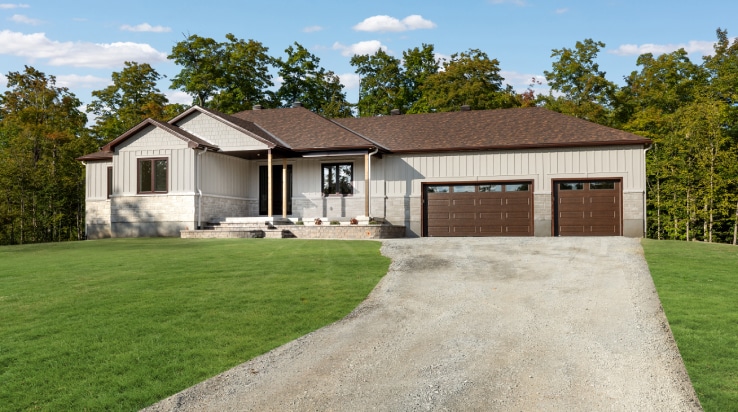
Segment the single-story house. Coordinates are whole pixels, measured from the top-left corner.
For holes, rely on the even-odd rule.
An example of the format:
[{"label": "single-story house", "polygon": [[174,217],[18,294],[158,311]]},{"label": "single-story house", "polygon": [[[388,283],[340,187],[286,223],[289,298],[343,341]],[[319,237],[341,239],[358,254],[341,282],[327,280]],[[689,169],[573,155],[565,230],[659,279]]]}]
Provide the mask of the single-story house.
[{"label": "single-story house", "polygon": [[78,158],[86,164],[86,232],[88,238],[152,236],[179,236],[181,230],[199,230],[208,222],[229,217],[259,217],[291,220],[369,218],[404,227],[406,236],[568,236],[593,235],[642,237],[644,233],[646,184],[645,152],[651,143],[646,138],[541,108],[521,108],[475,111],[465,107],[456,112],[339,119],[327,119],[304,108],[298,103],[291,108],[250,110],[230,115],[194,106],[168,122],[147,119],[94,153]]}]

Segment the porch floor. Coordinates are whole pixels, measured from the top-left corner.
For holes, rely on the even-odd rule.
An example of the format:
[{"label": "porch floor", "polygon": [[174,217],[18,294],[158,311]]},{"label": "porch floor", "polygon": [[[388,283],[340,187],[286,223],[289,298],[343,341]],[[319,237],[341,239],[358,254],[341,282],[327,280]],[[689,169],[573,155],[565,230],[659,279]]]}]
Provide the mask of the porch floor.
[{"label": "porch floor", "polygon": [[181,238],[293,238],[316,239],[376,239],[399,238],[405,237],[405,226],[398,226],[385,223],[369,223],[368,219],[352,225],[349,221],[332,220],[321,218],[321,223],[317,225],[314,219],[304,221],[279,217],[231,217],[207,221],[202,230],[181,230]]}]

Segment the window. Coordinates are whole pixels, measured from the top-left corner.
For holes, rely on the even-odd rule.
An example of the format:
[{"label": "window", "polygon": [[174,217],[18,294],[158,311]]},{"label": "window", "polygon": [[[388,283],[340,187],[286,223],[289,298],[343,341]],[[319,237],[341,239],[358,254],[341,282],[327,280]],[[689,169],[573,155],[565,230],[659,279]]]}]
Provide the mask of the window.
[{"label": "window", "polygon": [[349,163],[336,163],[332,164],[322,164],[322,192],[324,196],[335,195],[349,195],[353,194],[353,164]]},{"label": "window", "polygon": [[107,198],[110,199],[112,195],[113,172],[113,167],[107,167]]},{"label": "window", "polygon": [[457,185],[453,187],[454,192],[457,193],[471,193],[476,192],[476,186],[472,185]]},{"label": "window", "polygon": [[483,185],[479,185],[479,191],[482,192],[501,192],[502,190],[502,185],[496,184],[481,184]]},{"label": "window", "polygon": [[518,191],[516,192],[524,191],[528,191],[529,189],[529,184],[527,183],[515,183],[513,184],[505,184],[505,192],[511,192]]},{"label": "window", "polygon": [[166,193],[168,190],[168,159],[138,159],[138,193],[142,194],[147,193]]},{"label": "window", "polygon": [[583,190],[584,186],[584,182],[563,182],[559,184],[559,189],[562,190]]},{"label": "window", "polygon": [[613,181],[594,181],[590,182],[590,189],[593,190],[610,190],[615,189],[615,182]]},{"label": "window", "polygon": [[435,185],[433,186],[427,186],[427,192],[430,193],[449,193],[449,186],[441,185]]}]

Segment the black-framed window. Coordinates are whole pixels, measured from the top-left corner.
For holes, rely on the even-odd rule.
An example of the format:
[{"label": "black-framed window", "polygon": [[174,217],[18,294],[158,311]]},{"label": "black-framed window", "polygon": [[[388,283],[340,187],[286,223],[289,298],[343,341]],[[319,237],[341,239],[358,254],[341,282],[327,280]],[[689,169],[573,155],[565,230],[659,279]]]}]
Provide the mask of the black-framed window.
[{"label": "black-framed window", "polygon": [[331,163],[331,164],[322,164],[322,192],[324,196],[335,195],[353,195],[353,163]]},{"label": "black-framed window", "polygon": [[138,159],[138,193],[144,194],[147,193],[168,193],[168,159],[164,158],[152,158],[148,159]]},{"label": "black-framed window", "polygon": [[107,198],[109,199],[111,198],[113,189],[112,190],[113,180],[113,168],[111,167],[107,167]]}]

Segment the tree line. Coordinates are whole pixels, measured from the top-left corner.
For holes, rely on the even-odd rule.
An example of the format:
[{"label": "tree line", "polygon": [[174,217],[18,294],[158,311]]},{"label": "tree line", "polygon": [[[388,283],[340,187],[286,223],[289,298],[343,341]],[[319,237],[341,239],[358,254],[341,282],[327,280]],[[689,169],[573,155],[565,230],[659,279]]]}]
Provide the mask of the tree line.
[{"label": "tree line", "polygon": [[[401,59],[378,49],[374,54],[352,56],[350,63],[361,78],[358,103],[349,103],[338,75],[320,65],[320,59],[297,42],[285,49],[283,56],[273,57],[262,43],[226,34],[224,42],[191,34],[175,45],[169,56],[181,69],[170,81],[170,88],[190,95],[193,103],[229,114],[259,106],[269,108],[288,107],[297,101],[310,110],[327,117],[388,115],[395,108],[406,114],[453,111],[465,104],[476,110],[532,106],[539,106],[651,138],[654,143],[647,153],[648,197],[648,236],[653,238],[735,243],[738,235],[738,95],[738,42],[729,40],[727,31],[718,28],[714,52],[698,63],[691,61],[683,49],[657,56],[647,53],[636,58],[637,69],[625,78],[622,87],[607,79],[596,58],[606,44],[587,38],[571,48],[552,49],[552,67],[543,73],[552,92],[536,95],[532,84],[525,92],[516,92],[501,75],[498,60],[475,48],[438,60],[433,45],[426,44],[403,51]],[[97,149],[146,118],[168,120],[186,108],[170,102],[158,87],[164,77],[147,63],[126,62],[122,70],[111,74],[112,85],[92,92],[93,99],[86,109],[69,89],[57,86],[55,78],[26,65],[23,71],[7,73],[7,91],[0,96],[0,245],[82,239],[84,234],[84,166],[73,159]],[[88,115],[94,116],[94,122],[88,126]],[[275,74],[281,83],[275,88]]]}]

